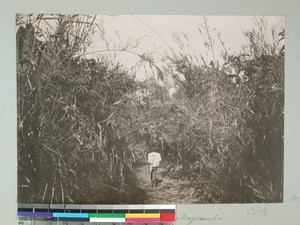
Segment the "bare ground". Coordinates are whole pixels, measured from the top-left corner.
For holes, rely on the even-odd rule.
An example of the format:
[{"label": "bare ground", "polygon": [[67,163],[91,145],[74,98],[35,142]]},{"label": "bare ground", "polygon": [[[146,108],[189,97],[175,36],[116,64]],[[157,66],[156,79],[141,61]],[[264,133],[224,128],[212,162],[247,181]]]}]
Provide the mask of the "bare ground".
[{"label": "bare ground", "polygon": [[160,167],[157,174],[158,184],[156,188],[151,186],[150,173],[149,165],[143,164],[136,169],[136,175],[140,188],[144,190],[147,196],[145,202],[151,204],[183,204],[196,203],[196,199],[192,196],[193,190],[187,186],[187,182],[181,180],[169,178],[164,168]]}]

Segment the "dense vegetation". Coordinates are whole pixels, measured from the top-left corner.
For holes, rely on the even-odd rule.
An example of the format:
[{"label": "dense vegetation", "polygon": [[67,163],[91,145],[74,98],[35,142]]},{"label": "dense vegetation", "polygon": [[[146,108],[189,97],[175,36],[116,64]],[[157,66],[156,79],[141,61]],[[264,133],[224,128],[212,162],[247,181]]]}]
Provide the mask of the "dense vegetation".
[{"label": "dense vegetation", "polygon": [[[165,167],[169,175],[175,178],[188,180],[198,201],[202,203],[255,202],[281,202],[283,198],[283,148],[284,96],[284,31],[278,34],[273,33],[274,42],[270,44],[265,41],[263,26],[265,21],[261,19],[257,29],[245,33],[248,43],[240,53],[235,55],[229,54],[224,45],[223,64],[214,59],[209,63],[202,58],[196,63],[189,50],[163,56],[164,67],[158,67],[147,55],[139,55],[142,62],[148,64],[155,72],[153,77],[140,82],[125,67],[112,60],[86,59],[85,52],[91,42],[91,36],[99,26],[95,21],[95,17],[78,15],[70,16],[57,15],[48,17],[44,15],[26,16],[17,15],[18,142],[19,162],[19,202],[97,203],[132,203],[145,201],[145,194],[137,185],[134,174],[134,167],[145,159],[146,151],[155,149],[161,151]],[[213,43],[207,23],[199,31],[207,41],[204,46],[215,55]],[[177,42],[183,46],[183,40]]]}]

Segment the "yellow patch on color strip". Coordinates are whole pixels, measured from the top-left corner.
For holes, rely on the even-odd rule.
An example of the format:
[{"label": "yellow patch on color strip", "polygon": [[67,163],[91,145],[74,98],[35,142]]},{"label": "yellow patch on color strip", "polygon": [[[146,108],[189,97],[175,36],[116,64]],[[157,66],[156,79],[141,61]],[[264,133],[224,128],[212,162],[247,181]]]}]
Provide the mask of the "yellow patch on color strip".
[{"label": "yellow patch on color strip", "polygon": [[129,214],[125,214],[125,218],[160,218],[160,213],[127,213]]}]

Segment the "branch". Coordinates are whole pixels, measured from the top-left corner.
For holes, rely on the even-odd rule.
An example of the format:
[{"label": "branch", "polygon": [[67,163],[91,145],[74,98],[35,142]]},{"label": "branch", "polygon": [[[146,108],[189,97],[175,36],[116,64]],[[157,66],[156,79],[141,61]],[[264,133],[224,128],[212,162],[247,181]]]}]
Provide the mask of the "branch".
[{"label": "branch", "polygon": [[163,37],[155,30],[150,26],[140,19],[132,15],[130,16],[132,17],[139,21],[150,29],[158,35],[161,39],[169,48],[174,55],[174,52],[172,48],[171,47]]},{"label": "branch", "polygon": [[67,166],[67,165],[64,160],[62,155],[58,152],[57,152],[49,147],[43,144],[41,144],[43,147],[50,151],[59,156],[65,165]]}]

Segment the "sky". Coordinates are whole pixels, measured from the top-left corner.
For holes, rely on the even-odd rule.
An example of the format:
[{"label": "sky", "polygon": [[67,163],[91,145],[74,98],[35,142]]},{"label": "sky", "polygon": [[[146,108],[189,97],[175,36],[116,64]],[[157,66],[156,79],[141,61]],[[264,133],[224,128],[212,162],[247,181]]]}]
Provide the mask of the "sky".
[{"label": "sky", "polygon": [[[129,15],[103,16],[99,15],[96,19],[97,23],[101,24],[105,33],[95,32],[92,44],[87,52],[95,52],[100,51],[100,53],[87,54],[87,57],[95,58],[112,53],[105,52],[100,50],[108,49],[120,49],[129,42],[136,43],[133,41],[139,39],[139,45],[130,51],[141,54],[146,52],[151,53],[155,62],[160,66],[161,60],[165,53],[169,54],[173,51],[177,53],[181,51],[185,51],[196,56],[202,56],[208,62],[213,59],[212,53],[203,46],[204,38],[199,31],[203,26],[204,16],[191,16],[165,15],[161,16],[157,15]],[[232,54],[237,53],[241,50],[241,46],[246,43],[244,32],[252,29],[256,26],[254,22],[259,17],[245,16],[207,16],[207,23],[215,43],[214,47],[215,57],[222,65],[222,59],[220,53],[224,49],[217,37],[217,33],[220,33],[226,49]],[[119,62],[129,69],[133,69],[142,80],[145,75],[145,70],[141,69],[136,70],[134,66],[139,60],[138,56],[131,53],[114,52],[116,55],[115,61]],[[266,30],[267,40],[271,40],[271,34],[270,30],[273,26],[278,34],[284,26],[284,17],[273,16],[271,17],[264,17],[267,22]],[[180,47],[176,42],[174,35],[182,37],[184,33],[188,39],[189,47],[187,48]],[[106,43],[102,42],[105,38]]]}]

